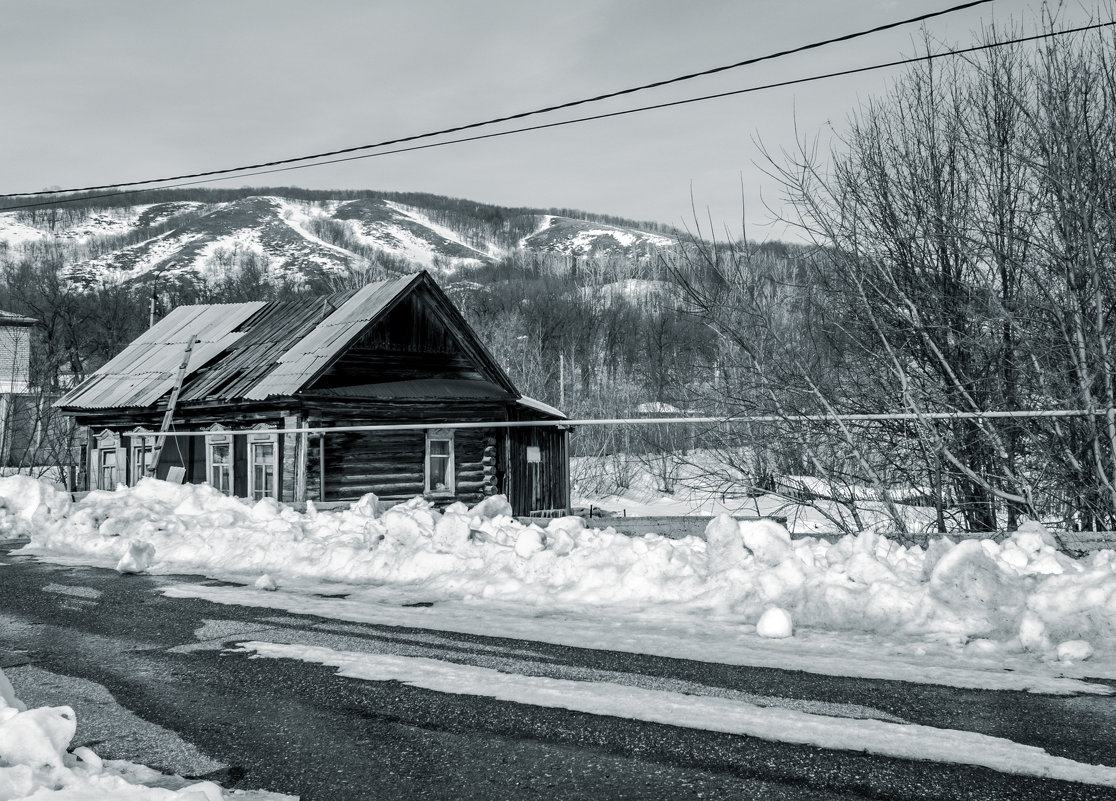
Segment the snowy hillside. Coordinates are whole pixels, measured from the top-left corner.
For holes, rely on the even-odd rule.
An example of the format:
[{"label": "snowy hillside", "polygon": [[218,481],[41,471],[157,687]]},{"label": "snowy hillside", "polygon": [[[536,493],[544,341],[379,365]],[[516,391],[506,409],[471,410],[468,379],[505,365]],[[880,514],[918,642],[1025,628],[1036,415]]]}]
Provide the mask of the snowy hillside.
[{"label": "snowy hillside", "polygon": [[624,226],[554,215],[531,209],[510,209],[426,195],[380,195],[376,193],[293,193],[282,190],[234,191],[225,193],[197,191],[188,194],[202,200],[183,200],[156,193],[141,195],[143,201],[167,196],[168,201],[99,206],[97,199],[46,208],[0,211],[0,254],[17,255],[32,246],[62,241],[76,252],[68,271],[77,281],[142,280],[155,276],[182,280],[211,281],[250,266],[272,277],[309,278],[348,273],[371,263],[397,271],[431,269],[449,275],[464,267],[478,267],[523,251],[584,258],[641,257],[674,243],[670,237]]},{"label": "snowy hillside", "polygon": [[520,245],[525,249],[582,257],[630,257],[644,255],[672,245],[675,240],[662,235],[634,229],[551,215],[547,215],[538,231],[522,240]]}]

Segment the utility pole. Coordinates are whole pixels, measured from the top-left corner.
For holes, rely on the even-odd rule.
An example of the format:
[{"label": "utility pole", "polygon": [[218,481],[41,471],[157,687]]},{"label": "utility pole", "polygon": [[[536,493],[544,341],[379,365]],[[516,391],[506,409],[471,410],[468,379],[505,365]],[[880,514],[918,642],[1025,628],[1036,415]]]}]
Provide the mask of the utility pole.
[{"label": "utility pole", "polygon": [[149,309],[149,327],[154,326],[156,314],[157,291],[157,281],[153,280],[152,285],[152,290]]},{"label": "utility pole", "polygon": [[559,408],[564,410],[565,404],[565,372],[564,363],[565,365],[564,355],[560,355],[560,385],[559,390],[560,394],[559,401]]}]

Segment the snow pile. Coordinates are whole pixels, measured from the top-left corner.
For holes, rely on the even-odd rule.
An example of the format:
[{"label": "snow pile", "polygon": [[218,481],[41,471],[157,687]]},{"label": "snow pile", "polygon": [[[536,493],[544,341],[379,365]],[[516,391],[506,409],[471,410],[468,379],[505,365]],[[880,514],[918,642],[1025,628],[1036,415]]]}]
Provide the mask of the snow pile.
[{"label": "snow pile", "polygon": [[13,475],[0,479],[3,483],[0,492],[0,539],[25,537],[35,530],[39,530],[67,516],[71,502],[69,493],[57,489],[48,482],[21,475]]},{"label": "snow pile", "polygon": [[[51,793],[60,793],[62,797],[90,801],[219,801],[227,797],[218,785],[207,781],[193,783],[168,777],[146,768],[121,761],[102,761],[90,748],[80,747],[69,753],[67,749],[75,732],[76,722],[74,711],[68,706],[27,709],[15,696],[11,684],[0,670],[0,799],[41,798]],[[151,782],[183,785],[175,789],[147,786]]]},{"label": "snow pile", "polygon": [[[261,589],[302,577],[370,585],[383,596],[389,589],[412,600],[493,599],[545,607],[599,605],[618,612],[658,609],[712,616],[755,626],[763,618],[763,636],[792,636],[796,628],[860,631],[952,643],[980,654],[1026,650],[1053,661],[1076,662],[1116,646],[1116,551],[1101,551],[1078,561],[1057,552],[1051,535],[1037,524],[1026,524],[1004,542],[936,540],[928,548],[904,547],[872,531],[831,541],[816,538],[792,539],[783,527],[769,521],[737,521],[725,514],[709,523],[705,538],[628,537],[609,529],[588,529],[580,517],[553,519],[545,528],[516,522],[505,499],[497,495],[471,509],[457,503],[440,512],[419,497],[383,512],[372,495],[342,512],[318,512],[311,505],[305,514],[268,499],[252,504],[225,496],[205,485],[174,485],[147,479],[132,489],[94,493],[64,509],[23,508],[17,520],[37,519],[29,552],[79,555],[109,566],[135,560],[154,570],[240,573],[248,585],[266,573]],[[0,498],[31,494],[23,484],[0,478]],[[40,492],[44,505],[54,496]]]}]

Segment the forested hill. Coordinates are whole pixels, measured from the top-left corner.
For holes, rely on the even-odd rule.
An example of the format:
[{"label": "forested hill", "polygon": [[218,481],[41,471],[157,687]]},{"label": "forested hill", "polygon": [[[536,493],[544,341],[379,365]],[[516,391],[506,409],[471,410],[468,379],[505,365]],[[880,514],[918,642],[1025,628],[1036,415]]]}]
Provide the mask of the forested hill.
[{"label": "forested hill", "polygon": [[218,282],[245,267],[263,272],[273,280],[297,284],[362,271],[408,272],[420,266],[448,276],[463,267],[491,264],[519,253],[555,254],[577,258],[646,257],[676,242],[676,232],[663,226],[558,209],[508,208],[427,194],[313,191],[289,189],[227,190],[202,189],[159,191],[108,198],[76,198],[63,204],[6,211],[0,205],[0,247],[11,256],[38,245],[60,245],[67,251],[67,277],[88,284],[105,281],[147,282],[156,279],[187,285]]},{"label": "forested hill", "polygon": [[[319,192],[296,189],[236,190],[191,189],[74,200],[49,207],[0,210],[0,308],[42,320],[34,355],[35,382],[46,391],[96,369],[148,326],[153,295],[157,317],[182,304],[274,299],[335,291],[424,269],[432,272],[523,392],[579,416],[635,414],[642,408],[694,407],[694,391],[715,383],[723,340],[693,313],[693,296],[685,287],[694,270],[715,275],[719,249],[666,227],[562,209],[507,208],[432,195],[367,192]],[[802,250],[777,243],[757,249],[760,263],[777,272],[800,259]]]}]

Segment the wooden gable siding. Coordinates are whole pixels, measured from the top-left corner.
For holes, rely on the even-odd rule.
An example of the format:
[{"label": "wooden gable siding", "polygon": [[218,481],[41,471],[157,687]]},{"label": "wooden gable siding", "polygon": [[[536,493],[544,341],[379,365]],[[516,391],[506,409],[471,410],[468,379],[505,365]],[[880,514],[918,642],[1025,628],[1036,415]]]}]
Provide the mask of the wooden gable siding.
[{"label": "wooden gable siding", "polygon": [[502,385],[490,372],[478,354],[470,352],[468,338],[463,330],[455,329],[438,309],[439,304],[429,291],[422,287],[404,298],[379,321],[358,337],[341,357],[311,385],[310,389],[325,389],[379,382],[428,378],[489,380]]}]

